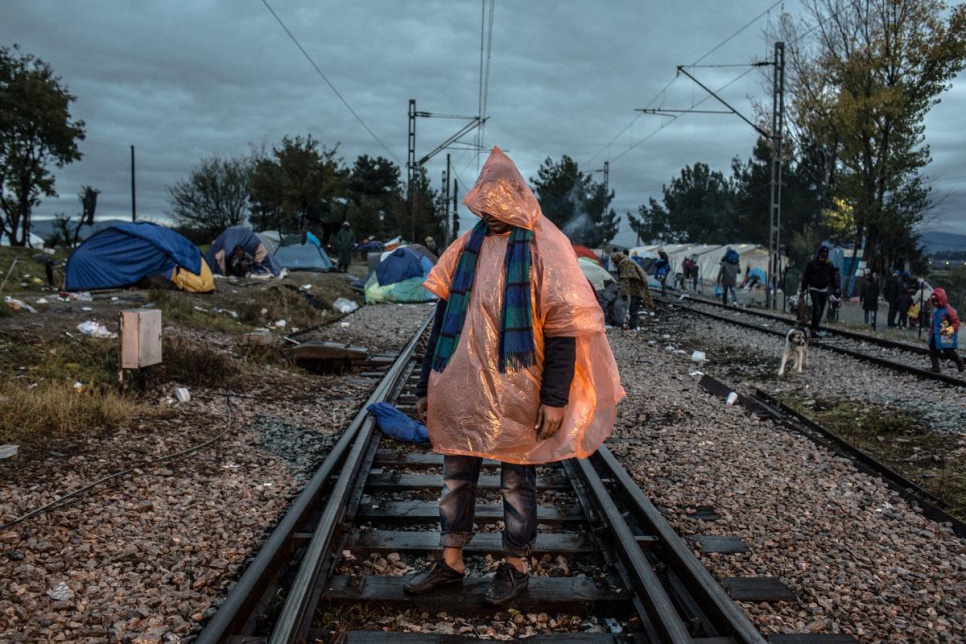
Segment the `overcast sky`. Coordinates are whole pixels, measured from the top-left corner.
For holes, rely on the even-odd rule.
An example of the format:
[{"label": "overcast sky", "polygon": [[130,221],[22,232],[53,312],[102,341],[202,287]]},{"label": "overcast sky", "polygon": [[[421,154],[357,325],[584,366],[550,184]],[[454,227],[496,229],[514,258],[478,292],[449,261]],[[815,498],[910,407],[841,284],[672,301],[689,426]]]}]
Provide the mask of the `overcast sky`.
[{"label": "overcast sky", "polygon": [[[348,166],[361,154],[395,160],[405,179],[408,148],[408,101],[415,98],[417,109],[438,115],[473,116],[480,112],[481,35],[490,18],[490,0],[353,1],[255,0],[0,0],[0,45],[13,45],[48,62],[74,96],[73,115],[87,122],[82,160],[56,172],[60,199],[45,199],[36,212],[41,216],[80,213],[77,194],[83,184],[100,189],[97,218],[131,217],[130,146],[136,146],[137,217],[155,220],[169,210],[166,187],[184,178],[203,157],[247,155],[253,147],[270,149],[286,135],[311,135],[330,148],[336,146]],[[749,158],[757,133],[735,115],[689,114],[674,118],[642,114],[637,108],[725,109],[675,67],[701,62],[691,73],[750,119],[754,100],[770,106],[770,79],[741,65],[772,58],[774,44],[763,35],[781,8],[797,15],[800,3],[768,0],[612,0],[604,3],[570,0],[495,0],[494,5],[482,145],[502,147],[527,178],[535,178],[542,161],[570,155],[585,172],[601,170],[608,161],[614,208],[622,217],[653,197],[686,165],[702,162],[728,175],[732,157]],[[927,120],[926,136],[935,161],[927,169],[938,205],[930,217],[930,228],[966,234],[966,81],[962,74]],[[433,187],[439,189],[446,153],[450,153],[461,196],[472,186],[485,155],[468,149],[477,136],[469,134],[462,145],[442,152],[426,164]],[[427,155],[468,122],[444,118],[418,118],[415,157]],[[623,222],[617,242],[634,243],[633,233]],[[463,231],[475,218],[460,205]]]}]

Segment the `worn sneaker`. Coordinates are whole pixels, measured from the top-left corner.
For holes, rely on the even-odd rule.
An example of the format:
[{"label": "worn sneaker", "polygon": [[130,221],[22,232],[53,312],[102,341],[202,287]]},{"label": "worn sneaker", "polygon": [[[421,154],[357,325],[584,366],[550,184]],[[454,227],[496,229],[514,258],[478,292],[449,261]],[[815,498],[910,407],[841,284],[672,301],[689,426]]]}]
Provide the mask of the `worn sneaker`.
[{"label": "worn sneaker", "polygon": [[519,571],[510,564],[502,561],[494,577],[484,594],[484,601],[490,605],[499,606],[507,602],[515,597],[528,586],[530,575]]},{"label": "worn sneaker", "polygon": [[441,559],[436,561],[425,570],[404,583],[404,591],[409,594],[423,594],[442,586],[462,583],[466,573],[457,571],[449,566]]}]

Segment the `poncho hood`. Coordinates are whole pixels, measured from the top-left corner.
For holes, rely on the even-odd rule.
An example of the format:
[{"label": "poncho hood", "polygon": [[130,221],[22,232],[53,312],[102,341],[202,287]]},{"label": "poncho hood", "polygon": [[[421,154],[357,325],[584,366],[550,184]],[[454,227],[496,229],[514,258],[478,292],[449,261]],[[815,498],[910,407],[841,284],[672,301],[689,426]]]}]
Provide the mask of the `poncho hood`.
[{"label": "poncho hood", "polygon": [[463,203],[470,211],[480,217],[484,211],[502,222],[515,227],[532,230],[541,213],[538,201],[515,165],[500,148],[495,146],[482,168],[477,182],[464,199]]}]

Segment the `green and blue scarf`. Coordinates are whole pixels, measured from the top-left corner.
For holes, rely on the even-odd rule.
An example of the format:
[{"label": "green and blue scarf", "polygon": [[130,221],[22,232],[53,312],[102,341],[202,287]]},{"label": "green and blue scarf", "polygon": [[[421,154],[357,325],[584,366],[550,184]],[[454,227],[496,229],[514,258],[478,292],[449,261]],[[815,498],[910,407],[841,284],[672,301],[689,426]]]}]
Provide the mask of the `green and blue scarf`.
[{"label": "green and blue scarf", "polygon": [[[508,365],[515,369],[532,366],[535,362],[530,278],[531,270],[531,249],[532,231],[522,228],[513,227],[507,246],[504,265],[505,287],[501,310],[499,342],[499,372],[505,373]],[[439,372],[443,371],[454,353],[460,338],[474,280],[477,260],[487,229],[486,222],[480,221],[473,229],[460,257],[452,283],[440,334],[433,357],[433,369]]]}]

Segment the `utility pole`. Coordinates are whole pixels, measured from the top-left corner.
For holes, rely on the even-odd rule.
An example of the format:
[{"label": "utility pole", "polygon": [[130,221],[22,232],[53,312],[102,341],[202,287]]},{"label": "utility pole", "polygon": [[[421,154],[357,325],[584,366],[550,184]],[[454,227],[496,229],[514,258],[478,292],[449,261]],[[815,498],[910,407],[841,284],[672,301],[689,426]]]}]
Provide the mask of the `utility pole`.
[{"label": "utility pole", "polygon": [[[728,113],[736,115],[750,125],[763,137],[771,141],[771,161],[770,176],[771,194],[769,206],[769,269],[766,278],[766,308],[772,308],[777,305],[777,289],[781,268],[780,254],[781,190],[782,137],[784,104],[784,46],[782,42],[775,42],[775,60],[771,63],[766,62],[756,63],[755,66],[774,66],[773,89],[773,119],[771,132],[766,131],[743,115],[681,66],[676,67],[679,73],[683,73],[727,108],[728,112],[688,109],[641,109],[635,110],[650,114],[667,115],[674,113]],[[774,281],[776,291],[774,294],[770,287]]]},{"label": "utility pole", "polygon": [[[422,111],[416,111],[416,99],[409,99],[409,154],[407,163],[409,184],[408,189],[412,215],[412,230],[411,237],[415,241],[415,232],[417,209],[415,183],[417,169],[434,156],[459,140],[462,136],[483,125],[487,119],[477,116],[473,117],[449,115],[440,115]],[[454,134],[428,154],[417,160],[415,156],[416,132],[416,117],[431,117],[467,120],[470,121]]]},{"label": "utility pole", "polygon": [[782,275],[780,235],[781,217],[782,152],[784,100],[784,44],[776,41],[774,53],[773,96],[771,171],[769,252],[770,261],[766,287],[766,308],[777,308],[777,291]]},{"label": "utility pole", "polygon": [[452,202],[453,206],[452,223],[452,240],[455,240],[459,233],[458,195],[458,190],[457,181],[454,177],[452,181]]},{"label": "utility pole", "polygon": [[135,146],[131,144],[131,188],[132,210],[132,222],[136,222],[136,201],[135,178]]},{"label": "utility pole", "polygon": [[450,221],[449,217],[450,197],[450,183],[449,183],[451,168],[451,161],[450,154],[446,154],[446,168],[443,174],[443,242],[442,247],[446,247],[449,243],[450,239]]}]

